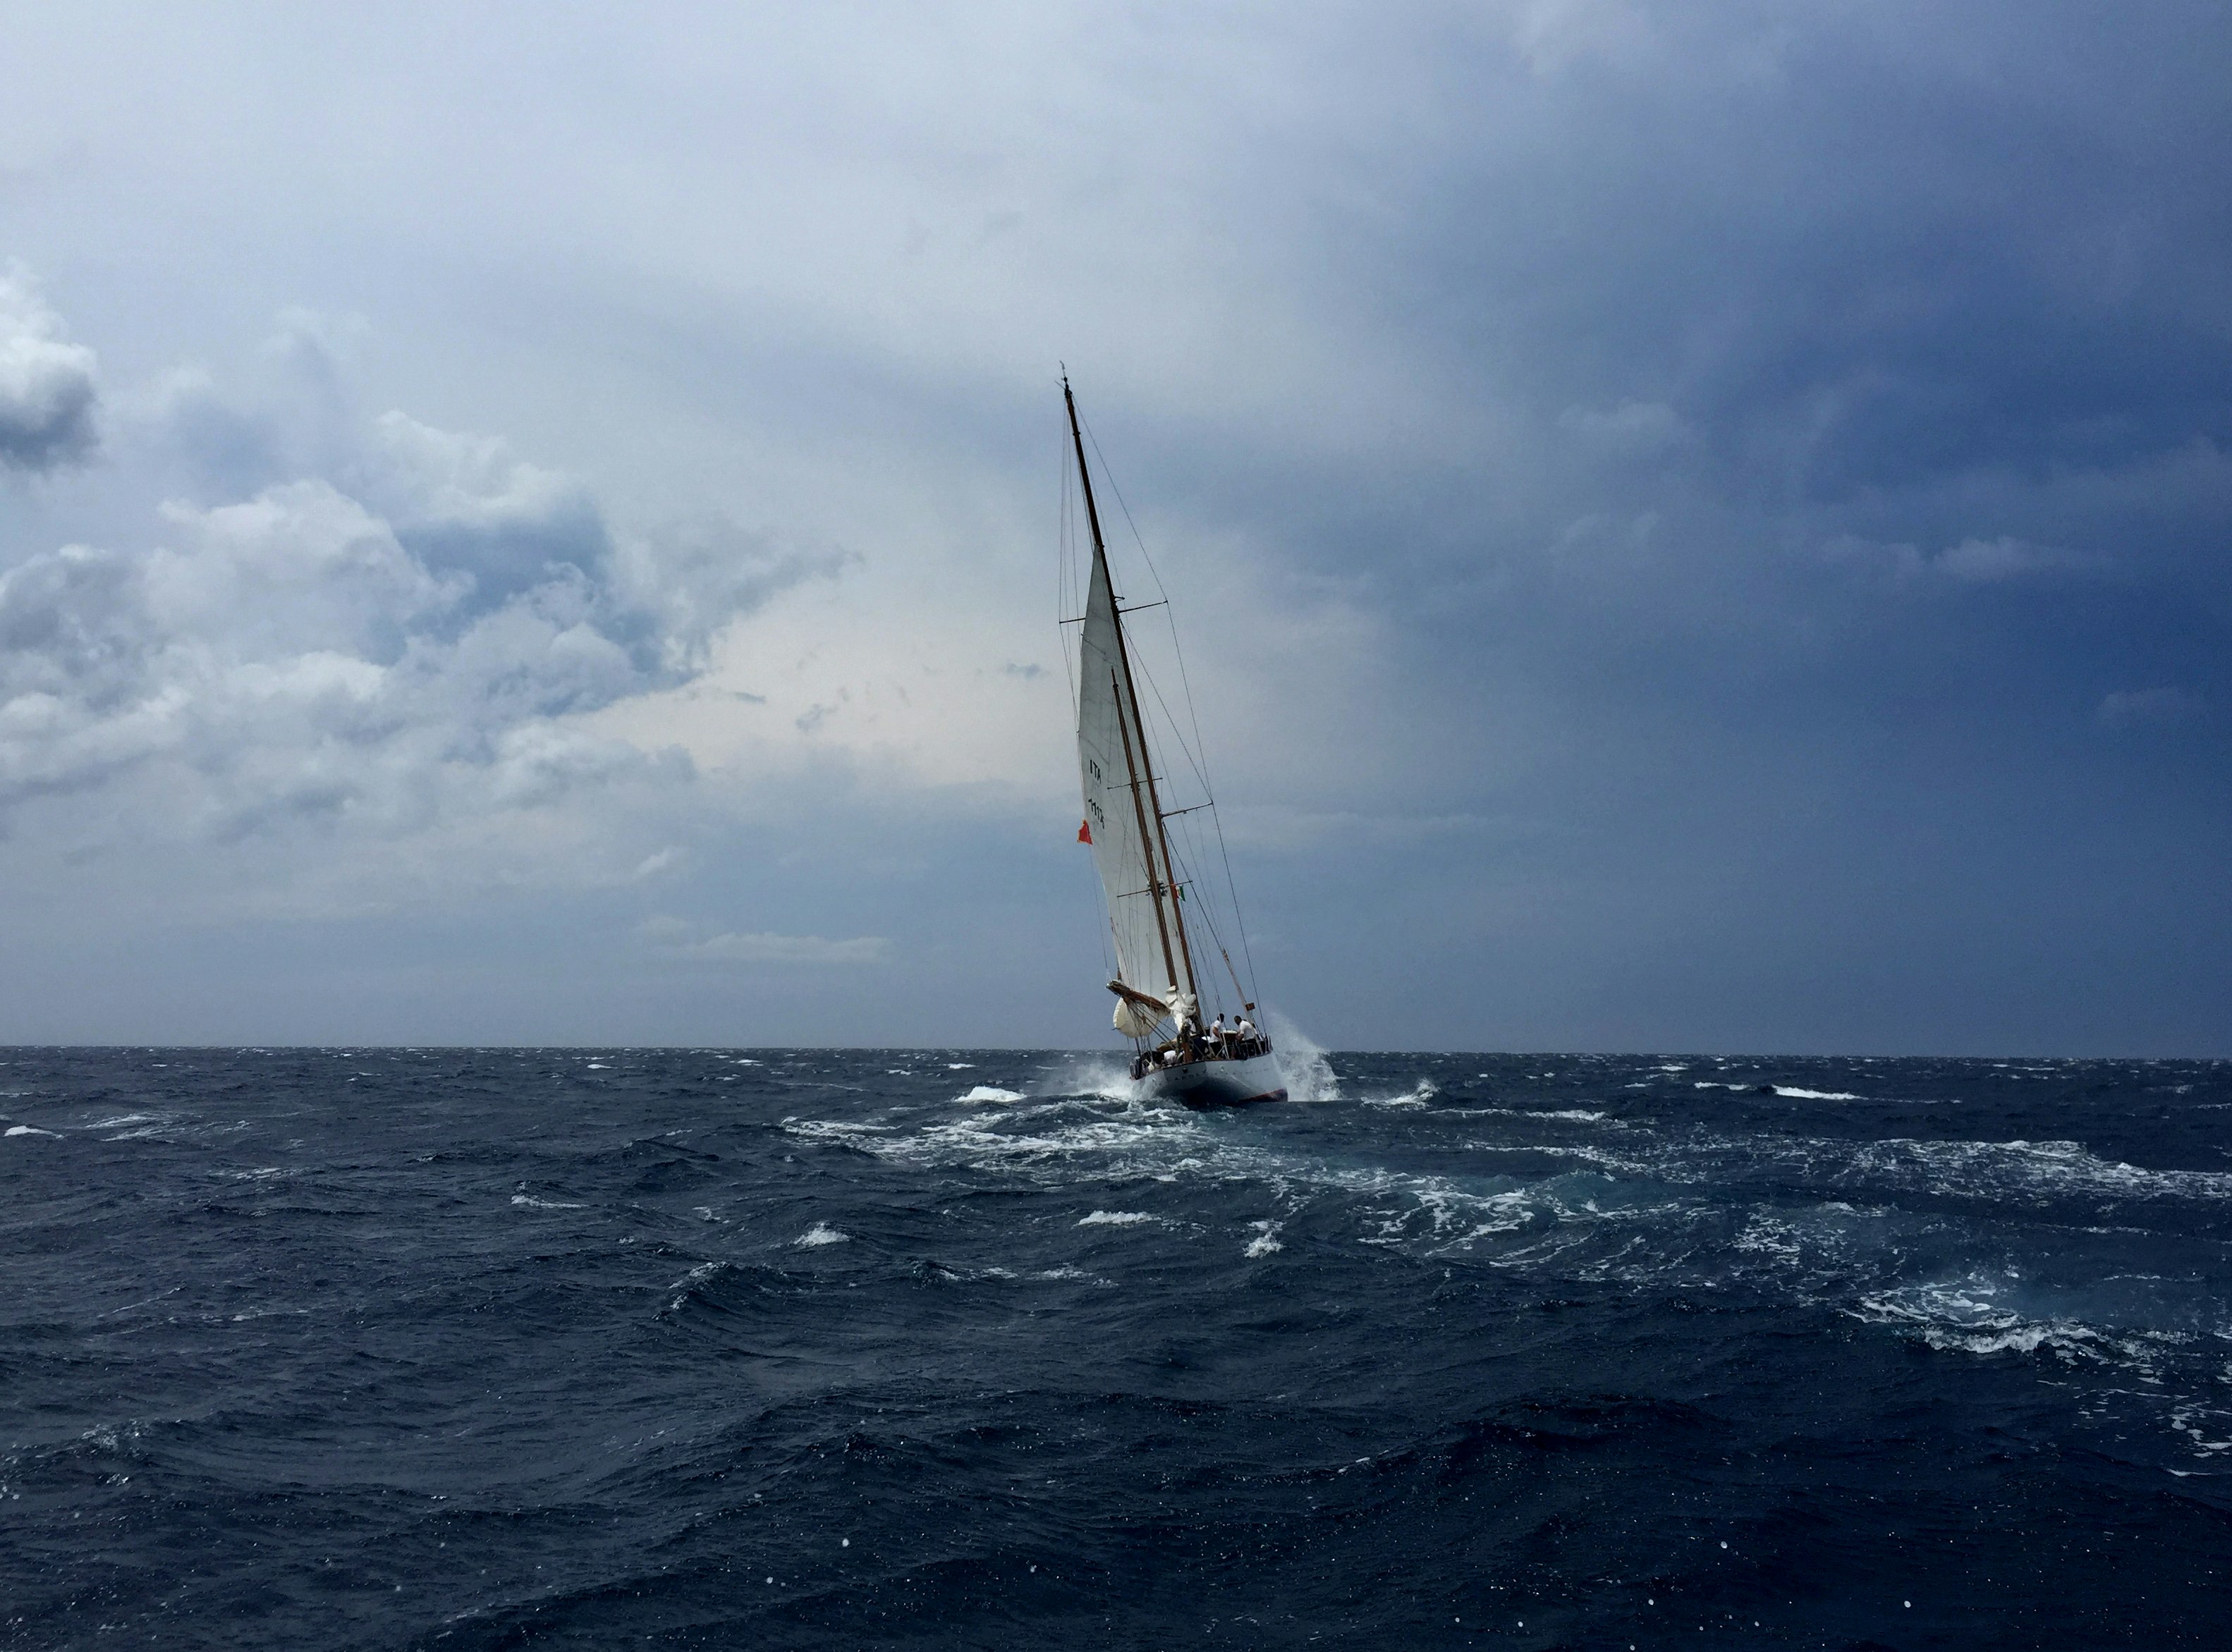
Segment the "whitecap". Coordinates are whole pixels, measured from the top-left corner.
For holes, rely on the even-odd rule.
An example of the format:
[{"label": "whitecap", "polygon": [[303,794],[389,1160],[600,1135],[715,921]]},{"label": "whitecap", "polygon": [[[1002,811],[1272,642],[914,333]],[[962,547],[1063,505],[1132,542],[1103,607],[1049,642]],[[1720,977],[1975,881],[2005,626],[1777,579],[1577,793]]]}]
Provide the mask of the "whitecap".
[{"label": "whitecap", "polygon": [[1080,1226],[1105,1225],[1113,1226],[1128,1226],[1149,1223],[1158,1219],[1147,1213],[1119,1212],[1095,1209],[1086,1216],[1080,1219],[1076,1225]]},{"label": "whitecap", "polygon": [[1827,1092],[1794,1086],[1772,1085],[1773,1093],[1783,1098],[1842,1101],[1851,1101],[1863,1099],[1859,1096],[1847,1092]]},{"label": "whitecap", "polygon": [[2143,1369],[2144,1350],[2069,1317],[2028,1318],[1999,1302],[2000,1286],[1991,1279],[1973,1275],[1964,1279],[1932,1281],[1861,1296],[1854,1318],[1904,1327],[1934,1349],[1985,1356],[2011,1352],[2029,1356],[2046,1349],[2065,1361],[2098,1360],[2114,1353],[2139,1357]]},{"label": "whitecap", "polygon": [[1258,1233],[1244,1249],[1243,1256],[1252,1259],[1259,1259],[1281,1251],[1285,1247],[1275,1236],[1284,1225],[1278,1221],[1262,1220],[1250,1224]]},{"label": "whitecap", "polygon": [[957,1098],[960,1103],[1009,1103],[1025,1100],[1025,1097],[1020,1092],[994,1086],[980,1085],[973,1087],[968,1093]]},{"label": "whitecap", "polygon": [[513,1206],[543,1209],[578,1209],[587,1208],[585,1204],[542,1200],[525,1194],[515,1194],[509,1201]]},{"label": "whitecap", "polygon": [[4,1133],[9,1137],[33,1136],[55,1137],[55,1132],[26,1125],[18,1124],[9,1127]]},{"label": "whitecap", "polygon": [[1422,1079],[1413,1089],[1391,1098],[1366,1098],[1363,1105],[1381,1107],[1405,1107],[1424,1106],[1434,1097],[1439,1093],[1437,1086],[1430,1079]]},{"label": "whitecap", "polygon": [[793,1243],[798,1247],[816,1247],[850,1241],[851,1235],[821,1222],[817,1222]]}]

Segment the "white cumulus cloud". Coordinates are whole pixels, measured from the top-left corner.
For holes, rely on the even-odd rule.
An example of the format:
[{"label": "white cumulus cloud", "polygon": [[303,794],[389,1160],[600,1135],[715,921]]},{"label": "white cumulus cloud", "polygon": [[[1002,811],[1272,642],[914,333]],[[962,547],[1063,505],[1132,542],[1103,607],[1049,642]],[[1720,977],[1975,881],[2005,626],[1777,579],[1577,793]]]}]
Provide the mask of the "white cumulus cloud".
[{"label": "white cumulus cloud", "polygon": [[60,318],[45,304],[29,275],[18,265],[0,271],[0,467],[41,473],[83,458],[97,444],[97,360],[92,349],[68,340]]},{"label": "white cumulus cloud", "polygon": [[[398,412],[351,420],[338,392],[327,404],[341,411],[309,474],[256,486],[246,496],[162,504],[140,548],[75,545],[35,552],[0,574],[0,812],[38,798],[94,791],[133,776],[135,833],[226,839],[307,819],[387,838],[495,812],[540,809],[629,774],[686,776],[689,762],[587,724],[586,716],[691,680],[724,625],[796,581],[838,567],[836,555],[788,552],[728,523],[622,533],[577,479],[515,457],[501,438],[439,430]],[[0,314],[51,338],[60,323],[25,309],[21,283],[0,295]],[[285,410],[233,416],[252,435],[260,417],[276,430],[245,446],[287,452]],[[218,403],[211,389],[191,405],[197,418]],[[204,489],[237,472],[204,470]]]}]

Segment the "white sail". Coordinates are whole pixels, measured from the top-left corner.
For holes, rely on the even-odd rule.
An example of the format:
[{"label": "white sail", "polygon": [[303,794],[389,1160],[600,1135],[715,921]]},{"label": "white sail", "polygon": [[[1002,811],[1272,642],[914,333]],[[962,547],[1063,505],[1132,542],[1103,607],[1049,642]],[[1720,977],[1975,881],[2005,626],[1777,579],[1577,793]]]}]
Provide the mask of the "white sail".
[{"label": "white sail", "polygon": [[[1086,821],[1106,900],[1120,981],[1134,991],[1169,1003],[1173,993],[1194,994],[1170,871],[1162,865],[1162,849],[1151,794],[1144,731],[1134,718],[1136,706],[1105,554],[1096,546],[1080,638],[1078,742]],[[1119,1028],[1125,1010],[1137,1007],[1119,1000]]]}]

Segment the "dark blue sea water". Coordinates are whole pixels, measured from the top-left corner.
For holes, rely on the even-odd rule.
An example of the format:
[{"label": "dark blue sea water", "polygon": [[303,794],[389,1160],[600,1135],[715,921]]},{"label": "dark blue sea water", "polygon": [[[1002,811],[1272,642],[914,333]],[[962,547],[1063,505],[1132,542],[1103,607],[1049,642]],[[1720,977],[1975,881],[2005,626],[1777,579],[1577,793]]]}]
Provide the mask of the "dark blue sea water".
[{"label": "dark blue sea water", "polygon": [[1299,1086],[1315,1099],[1214,1116],[1142,1110],[1115,1098],[1113,1059],[963,1052],[10,1051],[0,1077],[0,1646],[243,1647],[1881,1647],[2227,1646],[2232,1623],[2232,1066],[2201,1064],[1338,1055]]}]

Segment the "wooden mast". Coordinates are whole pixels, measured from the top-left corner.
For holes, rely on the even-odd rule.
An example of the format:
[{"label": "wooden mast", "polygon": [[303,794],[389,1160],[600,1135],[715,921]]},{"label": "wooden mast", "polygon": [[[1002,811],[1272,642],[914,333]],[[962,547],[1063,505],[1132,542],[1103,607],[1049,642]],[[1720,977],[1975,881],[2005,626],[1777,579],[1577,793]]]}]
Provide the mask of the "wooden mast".
[{"label": "wooden mast", "polygon": [[[1166,921],[1163,894],[1165,880],[1157,872],[1155,843],[1161,843],[1164,872],[1170,875],[1172,909],[1168,917],[1177,923],[1180,954],[1185,960],[1184,989],[1197,997],[1190,949],[1181,912],[1177,911],[1177,891],[1152,773],[1152,764],[1131,676],[1127,649],[1111,581],[1111,621],[1117,638],[1122,680],[1111,685],[1122,690],[1118,698],[1119,725],[1123,742],[1162,949],[1172,987],[1178,985],[1178,972],[1170,942],[1170,921]],[[1065,374],[1063,389],[1097,566],[1106,577],[1106,553],[1072,392]],[[1139,797],[1142,767],[1148,794],[1145,804]],[[1157,829],[1151,839],[1145,823],[1151,812]],[[1139,752],[1135,761],[1132,727],[1139,729]],[[1124,712],[1128,700],[1131,722],[1126,723]]]}]

